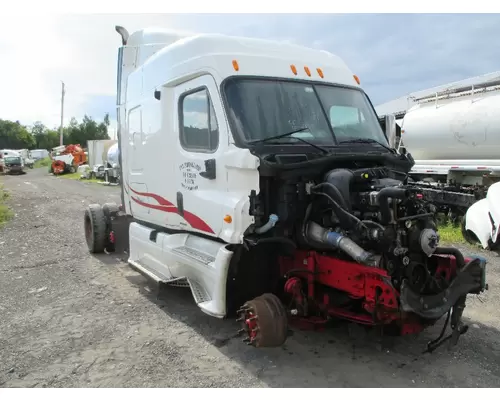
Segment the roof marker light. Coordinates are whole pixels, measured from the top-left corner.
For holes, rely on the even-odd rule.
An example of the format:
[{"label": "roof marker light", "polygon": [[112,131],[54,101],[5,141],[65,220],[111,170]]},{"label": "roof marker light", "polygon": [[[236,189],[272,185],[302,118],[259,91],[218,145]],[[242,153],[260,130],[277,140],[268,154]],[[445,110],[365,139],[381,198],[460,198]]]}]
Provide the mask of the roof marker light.
[{"label": "roof marker light", "polygon": [[325,78],[324,77],[323,71],[319,68],[317,68],[317,71],[318,73],[321,78]]},{"label": "roof marker light", "polygon": [[237,61],[235,60],[233,60],[232,63],[234,69],[237,73],[239,70],[239,65]]},{"label": "roof marker light", "polygon": [[306,73],[310,78],[311,74],[311,73],[308,67],[306,66],[304,66],[304,69]]},{"label": "roof marker light", "polygon": [[296,65],[290,65],[290,67],[291,69],[295,76],[296,74],[297,76],[297,70],[295,66]]},{"label": "roof marker light", "polygon": [[360,84],[360,80],[358,76],[357,75],[353,75],[354,80],[356,81],[359,86]]}]

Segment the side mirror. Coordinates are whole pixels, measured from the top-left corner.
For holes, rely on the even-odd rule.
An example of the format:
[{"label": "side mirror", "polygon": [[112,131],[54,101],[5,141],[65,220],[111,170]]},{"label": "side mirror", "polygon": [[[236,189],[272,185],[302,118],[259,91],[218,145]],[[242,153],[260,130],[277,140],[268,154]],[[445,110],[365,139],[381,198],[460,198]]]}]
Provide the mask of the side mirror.
[{"label": "side mirror", "polygon": [[395,148],[396,146],[397,133],[396,120],[395,116],[391,114],[392,115],[385,115],[384,120],[385,134],[389,143],[389,147],[391,148]]}]

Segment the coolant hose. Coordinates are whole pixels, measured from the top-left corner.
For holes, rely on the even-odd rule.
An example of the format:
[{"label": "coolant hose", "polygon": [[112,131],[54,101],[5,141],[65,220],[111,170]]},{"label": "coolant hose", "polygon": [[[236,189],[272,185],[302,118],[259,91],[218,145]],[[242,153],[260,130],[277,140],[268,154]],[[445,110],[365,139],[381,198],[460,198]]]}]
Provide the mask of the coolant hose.
[{"label": "coolant hose", "polygon": [[383,225],[391,223],[391,211],[388,199],[391,198],[399,199],[403,199],[408,196],[409,192],[405,189],[397,187],[387,187],[380,190],[377,196],[377,201],[380,207],[381,221]]},{"label": "coolant hose", "polygon": [[267,232],[272,228],[273,228],[278,221],[278,216],[274,214],[271,214],[267,223],[260,227],[256,228],[255,229],[255,233],[260,234],[266,233]]}]

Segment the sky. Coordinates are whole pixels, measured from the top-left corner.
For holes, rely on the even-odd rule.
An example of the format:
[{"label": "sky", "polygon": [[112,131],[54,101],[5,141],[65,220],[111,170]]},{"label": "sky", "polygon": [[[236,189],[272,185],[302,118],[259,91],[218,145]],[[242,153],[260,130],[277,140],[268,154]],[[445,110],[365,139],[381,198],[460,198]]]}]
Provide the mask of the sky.
[{"label": "sky", "polygon": [[116,59],[120,38],[113,28],[121,24],[131,32],[141,28],[155,26],[169,29],[202,33],[220,33],[280,40],[327,50],[340,56],[360,78],[361,83],[375,106],[412,92],[478,75],[500,70],[500,47],[493,44],[500,35],[500,14],[218,14],[68,14],[64,15],[0,15],[0,119],[18,120],[27,126],[38,120],[52,128],[60,124],[61,80],[66,84],[64,119],[66,125],[73,116],[79,119],[86,114],[100,121],[108,112],[114,125],[115,119]]}]

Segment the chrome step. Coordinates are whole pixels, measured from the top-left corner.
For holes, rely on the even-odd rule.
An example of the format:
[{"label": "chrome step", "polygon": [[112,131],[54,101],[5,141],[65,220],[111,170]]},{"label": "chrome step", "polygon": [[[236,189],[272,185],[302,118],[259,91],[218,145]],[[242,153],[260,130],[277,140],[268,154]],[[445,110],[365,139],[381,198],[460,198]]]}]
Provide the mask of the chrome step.
[{"label": "chrome step", "polygon": [[186,246],[181,246],[173,249],[173,251],[177,253],[194,259],[204,264],[208,265],[211,263],[215,262],[215,257],[205,253]]}]

